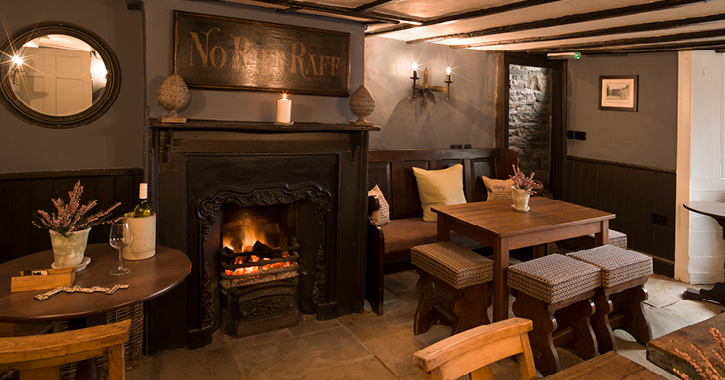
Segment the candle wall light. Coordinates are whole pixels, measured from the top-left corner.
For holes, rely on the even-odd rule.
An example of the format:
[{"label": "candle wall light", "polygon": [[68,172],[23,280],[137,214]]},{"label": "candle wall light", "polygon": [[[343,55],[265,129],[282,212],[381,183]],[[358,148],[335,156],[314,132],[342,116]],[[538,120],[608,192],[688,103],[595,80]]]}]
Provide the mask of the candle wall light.
[{"label": "candle wall light", "polygon": [[450,86],[453,82],[451,79],[451,71],[450,67],[446,68],[446,75],[445,86],[432,86],[428,84],[428,68],[425,68],[423,74],[422,83],[417,85],[416,81],[420,80],[417,73],[418,69],[417,64],[413,64],[413,76],[410,78],[413,80],[412,91],[412,97],[415,98],[416,96],[416,92],[419,91],[422,93],[423,101],[423,105],[425,106],[426,93],[430,91],[443,93],[446,94],[446,99],[449,100]]}]

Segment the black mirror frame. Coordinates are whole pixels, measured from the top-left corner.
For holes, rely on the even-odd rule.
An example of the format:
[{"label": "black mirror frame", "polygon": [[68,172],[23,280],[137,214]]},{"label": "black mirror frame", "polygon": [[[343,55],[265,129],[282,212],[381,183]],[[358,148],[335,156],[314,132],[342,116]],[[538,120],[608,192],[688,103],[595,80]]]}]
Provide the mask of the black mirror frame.
[{"label": "black mirror frame", "polygon": [[29,107],[17,97],[11,87],[9,71],[12,66],[6,62],[0,63],[0,101],[17,117],[29,123],[43,127],[61,129],[76,127],[90,123],[104,114],[117,98],[120,89],[121,79],[120,67],[116,56],[108,44],[92,31],[77,25],[65,22],[42,22],[24,27],[11,34],[0,46],[0,55],[6,58],[13,56],[13,52],[22,47],[25,43],[41,36],[51,34],[64,34],[83,41],[96,51],[107,66],[107,84],[102,96],[88,108],[76,114],[67,116],[54,116],[41,113]]}]

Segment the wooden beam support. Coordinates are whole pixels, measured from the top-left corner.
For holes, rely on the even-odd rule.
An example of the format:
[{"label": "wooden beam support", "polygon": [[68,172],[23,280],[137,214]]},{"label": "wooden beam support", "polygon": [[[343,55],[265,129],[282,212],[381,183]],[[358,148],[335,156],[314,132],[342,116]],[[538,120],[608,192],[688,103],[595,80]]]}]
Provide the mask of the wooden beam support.
[{"label": "wooden beam support", "polygon": [[[421,25],[426,26],[430,26],[448,22],[487,16],[498,14],[514,10],[519,10],[543,4],[561,1],[563,0],[526,0],[504,5],[476,10],[428,20],[422,20]],[[421,26],[419,25],[404,24],[384,29],[368,32],[364,35],[369,36],[396,32]]]},{"label": "wooden beam support", "polygon": [[464,33],[458,33],[428,37],[416,40],[408,41],[408,43],[415,43],[426,42],[433,39],[447,39],[454,38],[461,39],[478,37],[497,34],[522,31],[585,22],[625,16],[673,8],[694,3],[699,3],[705,0],[661,0],[656,2],[603,10],[594,12],[576,14],[553,18],[490,28]]},{"label": "wooden beam support", "polygon": [[720,14],[689,18],[621,26],[591,30],[587,31],[563,34],[551,36],[531,37],[503,40],[490,41],[466,45],[455,45],[450,47],[456,49],[475,48],[489,46],[496,46],[517,44],[539,42],[555,41],[567,39],[591,37],[603,36],[613,34],[631,33],[658,30],[671,29],[675,28],[725,20],[725,14]]}]

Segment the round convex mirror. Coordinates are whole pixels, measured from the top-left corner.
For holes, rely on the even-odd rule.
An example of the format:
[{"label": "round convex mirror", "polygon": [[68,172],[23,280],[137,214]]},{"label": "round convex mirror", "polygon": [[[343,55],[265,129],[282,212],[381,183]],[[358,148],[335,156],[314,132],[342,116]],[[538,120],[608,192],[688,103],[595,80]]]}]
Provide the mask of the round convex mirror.
[{"label": "round convex mirror", "polygon": [[0,101],[18,117],[30,123],[50,128],[69,128],[89,123],[102,115],[117,97],[120,85],[120,70],[115,54],[105,42],[91,31],[73,24],[57,22],[47,22],[27,26],[15,32],[0,45],[3,59],[0,63]]}]

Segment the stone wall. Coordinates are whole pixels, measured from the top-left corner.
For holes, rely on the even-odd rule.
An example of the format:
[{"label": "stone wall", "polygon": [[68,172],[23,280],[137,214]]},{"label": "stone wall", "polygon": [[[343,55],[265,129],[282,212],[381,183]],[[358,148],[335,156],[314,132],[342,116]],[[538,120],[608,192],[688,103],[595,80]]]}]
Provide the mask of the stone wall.
[{"label": "stone wall", "polygon": [[551,100],[550,91],[551,79],[550,70],[546,68],[510,65],[509,112],[509,148],[517,152],[520,158],[522,171],[527,175],[532,172],[536,172],[535,179],[541,181],[544,186],[544,194],[548,193],[550,180],[551,164]]}]

